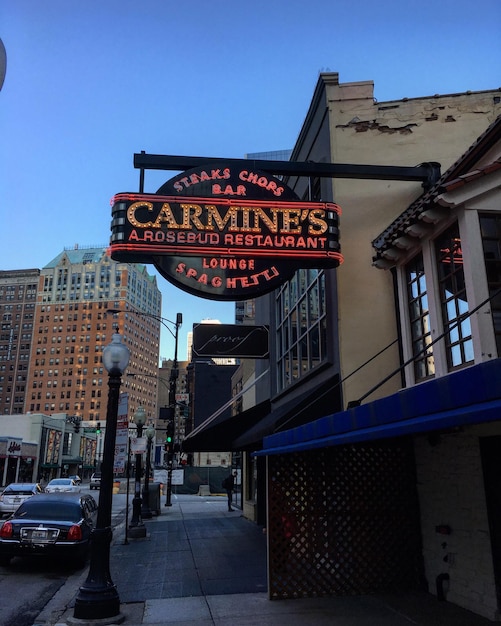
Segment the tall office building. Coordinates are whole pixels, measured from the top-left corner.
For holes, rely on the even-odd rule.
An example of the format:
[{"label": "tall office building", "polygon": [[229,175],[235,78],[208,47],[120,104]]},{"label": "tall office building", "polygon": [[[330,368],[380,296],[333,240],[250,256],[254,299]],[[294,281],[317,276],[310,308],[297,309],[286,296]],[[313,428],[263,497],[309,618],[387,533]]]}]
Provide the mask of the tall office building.
[{"label": "tall office building", "polygon": [[156,283],[156,278],[148,274],[145,266],[115,262],[108,256],[106,247],[76,247],[60,253],[41,270],[36,303],[31,356],[25,406],[25,412],[68,413],[94,423],[105,421],[106,416],[108,375],[101,362],[102,349],[110,343],[114,329],[118,329],[131,353],[129,364],[120,390],[128,394],[128,413],[129,419],[141,404],[151,419],[156,418],[161,302],[161,295]]},{"label": "tall office building", "polygon": [[22,414],[24,410],[25,397],[35,311],[36,300],[40,271],[36,269],[0,271],[0,414]]},{"label": "tall office building", "polygon": [[[255,324],[255,299],[248,299],[250,300],[237,301],[235,304],[235,324],[251,325]],[[245,159],[258,160],[263,160],[286,161],[290,160],[292,149],[284,149],[282,150],[266,151],[249,153],[245,154]]]},{"label": "tall office building", "polygon": [[[158,412],[160,417],[162,416],[162,409],[170,406],[170,400],[171,378],[173,379],[173,392],[178,397],[175,397],[176,403],[174,407],[174,443],[181,443],[184,439],[186,432],[186,425],[189,424],[189,410],[190,402],[187,385],[187,368],[190,361],[177,361],[177,372],[173,372],[174,362],[172,359],[163,359],[161,366],[158,370]],[[157,422],[157,441],[163,441],[167,428],[167,424],[166,420],[160,419]],[[179,394],[184,394],[180,403],[178,403]]]},{"label": "tall office building", "polygon": [[292,149],[282,149],[284,150],[263,151],[248,153],[244,154],[246,159],[264,160],[286,161],[290,160],[290,157],[292,153]]}]

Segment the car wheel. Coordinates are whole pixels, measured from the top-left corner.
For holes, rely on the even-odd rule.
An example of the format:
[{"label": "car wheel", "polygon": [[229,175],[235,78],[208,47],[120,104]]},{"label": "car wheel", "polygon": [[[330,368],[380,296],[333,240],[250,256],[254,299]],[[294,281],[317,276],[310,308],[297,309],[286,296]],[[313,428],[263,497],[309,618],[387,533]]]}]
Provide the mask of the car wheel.
[{"label": "car wheel", "polygon": [[7,566],[10,564],[12,557],[8,556],[0,556],[0,565],[3,566]]}]

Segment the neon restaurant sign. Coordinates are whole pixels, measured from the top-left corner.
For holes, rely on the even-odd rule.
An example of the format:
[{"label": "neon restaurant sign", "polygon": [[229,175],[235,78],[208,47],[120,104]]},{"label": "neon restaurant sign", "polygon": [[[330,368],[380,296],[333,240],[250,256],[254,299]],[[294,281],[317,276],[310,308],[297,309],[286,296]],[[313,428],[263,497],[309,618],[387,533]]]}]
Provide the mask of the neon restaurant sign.
[{"label": "neon restaurant sign", "polygon": [[289,280],[298,268],[335,268],[342,262],[339,241],[339,223],[340,207],[333,203],[300,201],[293,191],[272,175],[252,169],[251,162],[246,166],[213,162],[184,172],[167,181],[155,194],[135,193],[117,193],[112,200],[111,257],[117,261],[152,263],[163,277],[188,293],[215,300],[242,300],[267,293]]}]

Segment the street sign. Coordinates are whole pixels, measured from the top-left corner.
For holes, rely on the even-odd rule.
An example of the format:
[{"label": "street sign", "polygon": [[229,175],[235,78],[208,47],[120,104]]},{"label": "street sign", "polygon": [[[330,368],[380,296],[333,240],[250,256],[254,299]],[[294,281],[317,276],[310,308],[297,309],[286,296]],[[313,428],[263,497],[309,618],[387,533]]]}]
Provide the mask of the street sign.
[{"label": "street sign", "polygon": [[120,393],[117,420],[117,425],[115,441],[114,468],[115,473],[124,472],[127,455],[128,435],[128,429],[129,425],[128,418],[128,392]]},{"label": "street sign", "polygon": [[132,454],[141,454],[146,453],[147,444],[147,440],[144,436],[140,438],[136,437],[135,438],[131,438],[130,442],[130,449]]},{"label": "street sign", "polygon": [[173,469],[172,472],[172,480],[171,484],[174,485],[183,485],[184,483],[184,470],[182,469]]}]

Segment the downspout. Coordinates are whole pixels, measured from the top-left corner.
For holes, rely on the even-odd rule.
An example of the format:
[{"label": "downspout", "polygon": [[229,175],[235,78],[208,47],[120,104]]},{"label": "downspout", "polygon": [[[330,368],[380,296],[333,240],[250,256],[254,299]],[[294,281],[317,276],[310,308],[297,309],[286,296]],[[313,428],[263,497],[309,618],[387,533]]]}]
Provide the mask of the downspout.
[{"label": "downspout", "polygon": [[[391,269],[393,285],[394,307],[396,314],[396,322],[398,342],[399,359],[400,363],[404,363],[404,357],[403,350],[401,317],[400,308],[399,295],[397,271],[397,267],[392,267]],[[405,374],[405,369],[403,368],[400,373],[401,381],[401,385],[404,389],[406,387]]]}]

